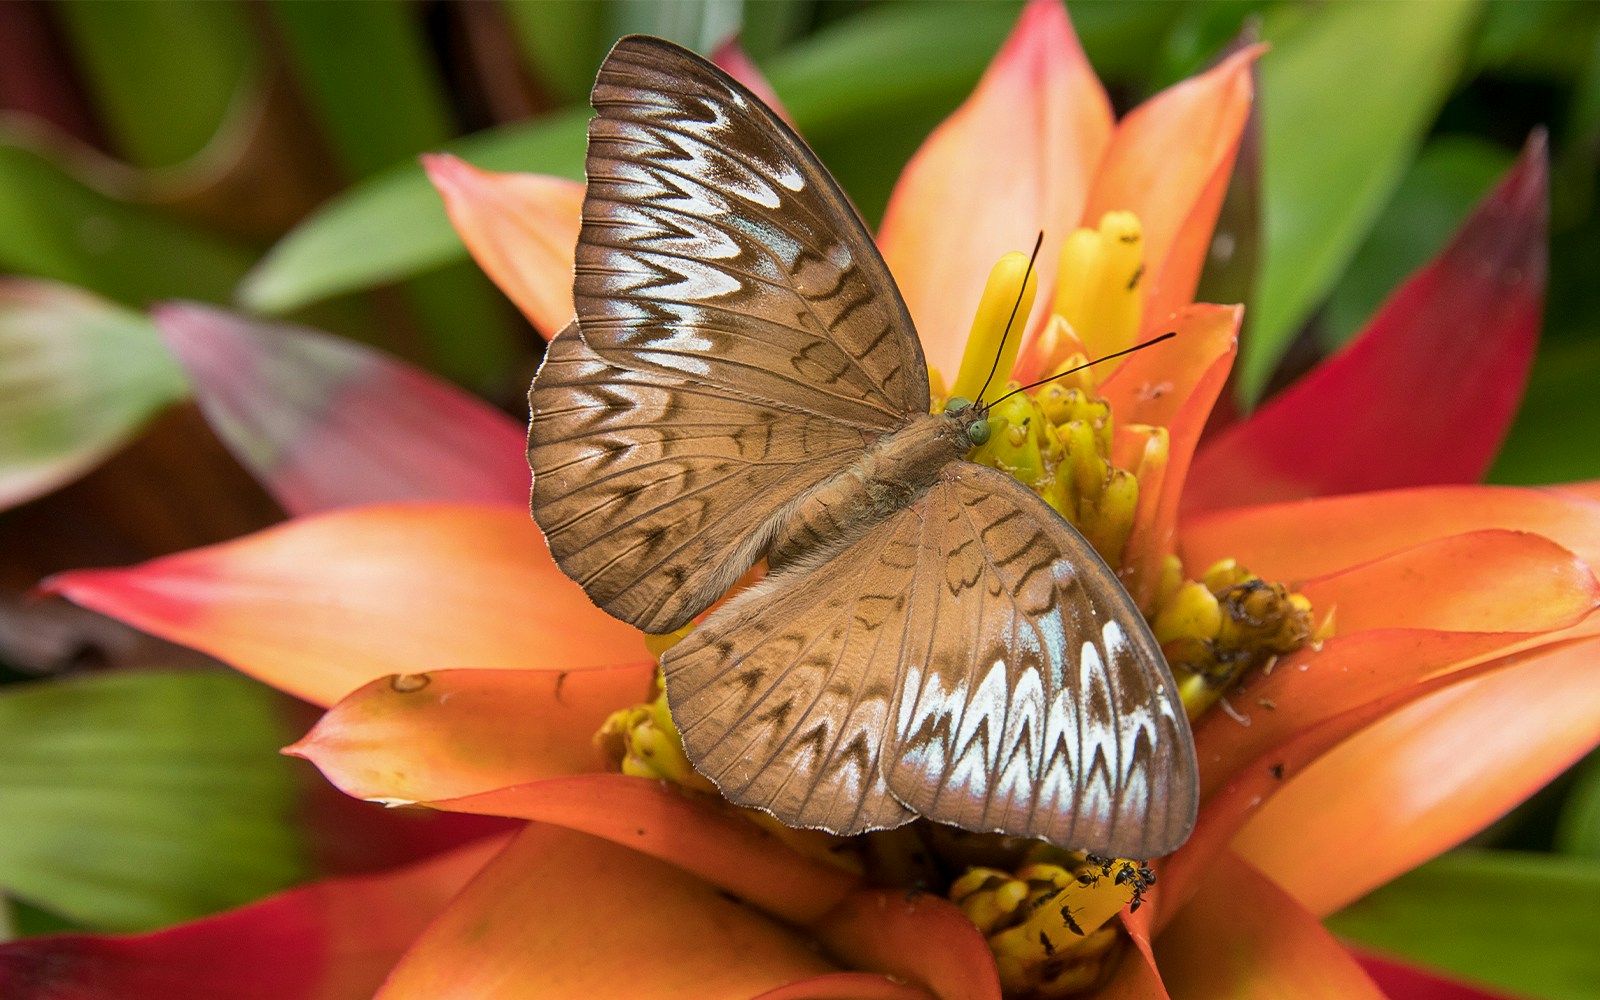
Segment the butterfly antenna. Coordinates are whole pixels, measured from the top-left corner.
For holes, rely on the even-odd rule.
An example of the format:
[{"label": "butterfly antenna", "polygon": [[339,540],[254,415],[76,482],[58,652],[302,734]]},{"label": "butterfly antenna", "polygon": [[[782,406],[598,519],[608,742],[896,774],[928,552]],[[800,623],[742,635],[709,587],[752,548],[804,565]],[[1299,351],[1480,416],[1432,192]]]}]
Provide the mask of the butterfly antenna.
[{"label": "butterfly antenna", "polygon": [[1177,336],[1176,331],[1171,331],[1128,348],[1101,357],[1014,390],[997,399],[993,404],[988,404],[992,407],[1010,396],[1039,386],[1106,361],[1142,350]]},{"label": "butterfly antenna", "polygon": [[1027,282],[1033,272],[1034,267],[1045,233],[1041,230],[1038,234],[1018,295],[1002,335],[1001,341],[988,377],[976,397],[973,405],[981,407],[983,395],[995,375],[1001,358],[1004,354],[1004,347],[1027,287]]}]

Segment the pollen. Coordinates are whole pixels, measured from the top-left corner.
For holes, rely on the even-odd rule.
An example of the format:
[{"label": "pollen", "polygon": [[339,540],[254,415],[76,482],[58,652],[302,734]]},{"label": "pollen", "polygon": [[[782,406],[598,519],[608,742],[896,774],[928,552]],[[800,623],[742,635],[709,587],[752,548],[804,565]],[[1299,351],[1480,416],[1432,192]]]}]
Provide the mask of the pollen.
[{"label": "pollen", "polygon": [[948,894],[985,937],[994,955],[1004,994],[1009,997],[1063,997],[1085,992],[1103,981],[1122,937],[1112,919],[1130,903],[1136,904],[1152,877],[1149,869],[1130,861],[1092,858],[1041,846],[1041,851],[1056,855],[1052,860],[1026,863],[1012,871],[991,867],[972,867],[952,884]]},{"label": "pollen", "polygon": [[1038,276],[1027,253],[1013,252],[1004,255],[993,267],[974,318],[957,377],[950,390],[951,395],[977,400],[992,372],[997,372],[1001,381],[1014,365],[1037,291]]},{"label": "pollen", "polygon": [[1040,495],[1081,532],[1113,569],[1118,567],[1133,526],[1140,489],[1139,477],[1132,471],[1116,467],[1111,460],[1113,433],[1111,408],[1106,400],[1078,385],[1048,383],[1036,391],[1009,396],[992,407],[990,419],[996,429],[987,443],[973,450],[967,458],[1006,472]]},{"label": "pollen", "polygon": [[[684,749],[681,736],[671,717],[662,676],[658,669],[648,700],[613,712],[595,733],[594,741],[612,770],[632,776],[668,782],[695,793],[719,795],[715,784],[695,770]],[[733,810],[767,831],[799,854],[858,875],[863,869],[859,858],[849,847],[849,839],[819,831],[788,827],[766,813],[746,808]],[[669,648],[694,628],[692,624],[667,635],[646,635],[647,645],[654,640],[671,639],[662,649]]]},{"label": "pollen", "polygon": [[716,787],[692,767],[683,749],[681,738],[669,712],[665,693],[658,676],[654,696],[651,700],[612,712],[595,735],[596,744],[617,770],[624,774],[668,781],[687,788],[714,793]]},{"label": "pollen", "polygon": [[1234,683],[1253,670],[1264,669],[1277,658],[1326,637],[1332,627],[1330,619],[1317,626],[1309,600],[1280,583],[1266,581],[1227,558],[1214,564],[1198,580],[1184,581],[1175,556],[1164,569],[1151,625],[1172,669],[1187,711],[1193,718],[1216,703]]},{"label": "pollen", "polygon": [[1097,228],[1081,228],[1070,235],[1063,244],[1058,264],[1052,313],[1062,319],[1076,333],[1089,357],[1103,356],[1132,346],[1139,332],[1143,310],[1144,247],[1140,219],[1130,211],[1113,211],[1103,215]]},{"label": "pollen", "polygon": [[696,624],[692,622],[672,632],[660,634],[645,633],[643,637],[645,646],[652,657],[658,660],[663,654],[685,638],[693,631]]}]

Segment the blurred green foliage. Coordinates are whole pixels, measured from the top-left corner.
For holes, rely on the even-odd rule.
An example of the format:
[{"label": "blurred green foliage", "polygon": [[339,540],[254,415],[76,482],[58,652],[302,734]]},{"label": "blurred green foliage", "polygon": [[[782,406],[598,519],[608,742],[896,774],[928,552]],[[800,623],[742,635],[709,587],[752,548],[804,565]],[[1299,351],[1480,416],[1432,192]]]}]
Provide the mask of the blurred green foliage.
[{"label": "blurred green foliage", "polygon": [[[624,32],[653,32],[705,50],[736,29],[816,149],[870,221],[880,216],[898,172],[924,136],[967,95],[1016,16],[1017,2],[523,0],[346,4],[185,0],[140,4],[76,0],[0,8],[0,271],[66,282],[132,309],[179,297],[285,314],[386,347],[516,409],[540,341],[468,261],[414,156],[448,148],[484,167],[581,176],[587,88],[609,44]],[[1600,225],[1596,225],[1600,127],[1600,5],[1541,0],[1329,5],[1293,0],[1080,3],[1071,11],[1085,48],[1122,110],[1204,66],[1241,36],[1273,43],[1261,64],[1260,245],[1234,255],[1259,271],[1211,278],[1220,287],[1249,289],[1241,398],[1259,399],[1291,352],[1326,353],[1353,335],[1403,277],[1439,249],[1537,126],[1550,129],[1553,191],[1549,301],[1544,340],[1521,415],[1492,474],[1496,482],[1533,483],[1600,477],[1600,335]],[[62,919],[87,927],[143,927],[208,911],[272,889],[297,873],[294,845],[282,835],[283,778],[270,752],[284,737],[237,678],[136,675],[0,690],[0,887],[23,901],[28,925]],[[1475,853],[1434,862],[1335,919],[1339,932],[1540,997],[1600,996],[1594,958],[1554,953],[1565,929],[1599,920],[1600,758],[1558,783],[1555,799],[1483,838],[1549,854]],[[182,394],[155,368],[113,360],[134,339],[159,351],[148,331],[109,304],[98,307],[105,335],[59,364],[109,364],[107,441],[131,433],[156,405]],[[63,857],[50,824],[93,837]],[[23,795],[27,780],[52,785],[52,796]]]}]

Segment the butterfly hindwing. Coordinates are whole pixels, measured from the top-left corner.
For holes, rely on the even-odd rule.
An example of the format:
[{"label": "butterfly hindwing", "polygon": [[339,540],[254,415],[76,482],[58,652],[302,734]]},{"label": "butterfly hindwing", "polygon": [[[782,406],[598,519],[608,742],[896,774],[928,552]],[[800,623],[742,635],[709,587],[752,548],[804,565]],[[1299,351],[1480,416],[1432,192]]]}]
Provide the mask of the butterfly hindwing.
[{"label": "butterfly hindwing", "polygon": [[848,833],[897,825],[915,814],[977,831],[1000,831],[1117,856],[1151,857],[1176,847],[1192,823],[1196,799],[1195,766],[1186,718],[1142,617],[1092,549],[1038,497],[997,471],[957,461],[922,499],[821,558],[775,572],[761,585],[721,607],[663,660],[670,700],[692,761],[735,802],[768,810],[786,823]]},{"label": "butterfly hindwing", "polygon": [[920,504],[921,541],[911,587],[908,635],[921,641],[907,648],[900,663],[893,729],[884,752],[887,782],[897,798],[920,815],[971,830],[1001,831],[1118,857],[1155,857],[1177,848],[1192,827],[1197,805],[1197,773],[1188,723],[1170,673],[1136,605],[1092,547],[1039,497],[1000,471],[957,461]]},{"label": "butterfly hindwing", "polygon": [[904,577],[914,569],[917,543],[916,518],[903,511],[822,561],[806,560],[785,567],[723,605],[662,658],[669,702],[691,761],[732,801],[766,810],[787,824],[851,834],[897,826],[914,818],[886,789],[880,756],[888,733],[900,650],[908,643]]},{"label": "butterfly hindwing", "polygon": [[929,406],[926,367],[908,313],[865,227],[841,191],[802,141],[755,97],[718,69],[668,42],[636,36],[620,40],[602,66],[591,99],[597,113],[589,127],[588,180],[573,288],[578,319],[588,345],[617,367],[663,372],[852,425],[888,431]]},{"label": "butterfly hindwing", "polygon": [[653,372],[618,369],[590,351],[574,325],[553,339],[529,397],[533,413],[528,456],[533,471],[532,510],[560,567],[604,610],[651,633],[677,629],[723,594],[761,555],[773,512],[818,481],[858,458],[866,443],[859,429],[763,404],[718,387]]}]

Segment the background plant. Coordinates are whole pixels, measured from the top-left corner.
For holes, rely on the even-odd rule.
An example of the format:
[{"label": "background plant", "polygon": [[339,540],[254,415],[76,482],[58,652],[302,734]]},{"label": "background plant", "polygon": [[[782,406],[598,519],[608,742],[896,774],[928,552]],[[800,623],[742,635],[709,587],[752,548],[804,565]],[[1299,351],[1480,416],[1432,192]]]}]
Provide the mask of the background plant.
[{"label": "background plant", "polygon": [[[23,599],[40,577],[68,567],[122,563],[236,536],[283,516],[212,438],[143,310],[176,297],[296,320],[398,353],[516,413],[541,341],[468,261],[414,157],[447,148],[482,166],[580,176],[586,90],[611,39],[630,30],[661,34],[705,50],[734,29],[869,222],[916,143],[967,93],[1017,14],[1013,4],[823,2],[707,3],[110,3],[0,4],[0,270],[21,279],[53,279],[94,297],[11,282],[0,296],[0,503],[0,524],[0,881],[16,934],[64,926],[136,930],[211,912],[319,872],[380,863],[334,857],[333,838],[304,823],[317,779],[272,753],[304,729],[296,705],[240,678],[184,669],[197,659],[62,606]],[[1600,9],[1557,1],[1323,5],[1216,0],[1204,3],[1080,4],[1071,12],[1087,52],[1122,108],[1205,65],[1246,30],[1274,45],[1260,65],[1259,148],[1244,159],[1222,225],[1228,243],[1197,297],[1248,305],[1237,399],[1245,407],[1356,332],[1399,279],[1432,256],[1537,126],[1551,131],[1551,271],[1544,337],[1524,407],[1490,478],[1512,484],[1598,477],[1600,342],[1593,334],[1600,241],[1594,206],[1600,142]],[[1595,996],[1600,973],[1568,932],[1600,921],[1600,762],[1590,759],[1463,852],[1430,866],[1334,919],[1336,929],[1469,975],[1540,996]],[[33,795],[43,773],[55,795]]]}]

